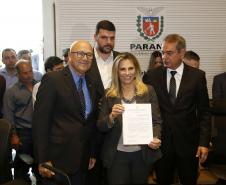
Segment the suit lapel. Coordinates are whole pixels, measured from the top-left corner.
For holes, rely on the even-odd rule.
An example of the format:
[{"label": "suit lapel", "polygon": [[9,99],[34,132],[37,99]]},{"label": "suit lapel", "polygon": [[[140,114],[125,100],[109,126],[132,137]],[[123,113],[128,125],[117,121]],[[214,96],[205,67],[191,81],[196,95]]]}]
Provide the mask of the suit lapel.
[{"label": "suit lapel", "polygon": [[104,94],[104,87],[100,74],[97,63],[95,56],[94,56],[91,68],[91,72],[94,79],[96,81],[100,84],[99,87],[101,87],[97,89],[100,94]]},{"label": "suit lapel", "polygon": [[78,98],[77,89],[71,73],[69,67],[65,67],[67,68],[64,68],[62,72],[63,72],[64,80],[65,80],[65,84],[69,87],[73,94],[73,95],[77,95],[76,98],[77,96]]},{"label": "suit lapel", "polygon": [[[165,98],[166,97],[170,96],[169,95],[167,88],[167,68],[164,68],[162,69],[163,73],[161,74],[164,74],[160,77],[162,77],[161,81],[162,83],[163,93],[165,94]],[[166,98],[168,99],[170,98]]]},{"label": "suit lapel", "polygon": [[94,103],[95,99],[95,94],[96,96],[95,92],[95,88],[91,82],[91,80],[89,76],[87,75],[85,76],[86,82],[86,84],[89,92],[91,104],[91,113],[93,109],[94,111],[94,109],[95,101]]}]

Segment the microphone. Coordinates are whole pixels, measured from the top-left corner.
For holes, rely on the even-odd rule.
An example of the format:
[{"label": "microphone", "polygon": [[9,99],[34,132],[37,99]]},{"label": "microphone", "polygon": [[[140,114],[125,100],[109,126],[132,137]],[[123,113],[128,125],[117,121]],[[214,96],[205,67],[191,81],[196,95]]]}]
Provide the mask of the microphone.
[{"label": "microphone", "polygon": [[69,179],[68,175],[64,172],[56,168],[45,163],[44,163],[42,164],[41,165],[41,166],[55,173],[56,174],[58,174],[66,179],[68,185],[71,185],[70,179]]}]

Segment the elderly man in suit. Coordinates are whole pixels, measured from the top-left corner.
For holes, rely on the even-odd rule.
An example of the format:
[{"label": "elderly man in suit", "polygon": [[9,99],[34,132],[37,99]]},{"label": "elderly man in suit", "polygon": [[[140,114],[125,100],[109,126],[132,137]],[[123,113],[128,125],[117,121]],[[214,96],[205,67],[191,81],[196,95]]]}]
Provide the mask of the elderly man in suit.
[{"label": "elderly man in suit", "polygon": [[[90,67],[93,59],[93,49],[89,43],[84,41],[73,42],[70,49],[68,66],[60,71],[48,73],[44,76],[38,91],[37,98],[34,108],[33,129],[33,135],[36,158],[39,164],[39,173],[45,177],[51,177],[54,175],[51,171],[44,168],[42,164],[44,163],[57,168],[65,172],[69,177],[72,185],[80,185],[84,184],[84,179],[87,169],[93,169],[95,162],[95,130],[97,101],[95,88],[90,76],[86,74]],[[43,182],[47,184],[51,182]]]},{"label": "elderly man in suit", "polygon": [[177,34],[170,34],[164,39],[163,46],[163,59],[165,66],[164,68],[157,68],[149,71],[145,80],[145,83],[153,85],[159,100],[160,110],[163,118],[162,129],[162,144],[161,149],[163,153],[163,157],[156,164],[156,171],[158,184],[167,185],[173,183],[174,175],[174,169],[176,169],[181,183],[185,185],[191,185],[196,184],[198,169],[198,161],[203,162],[206,160],[208,153],[208,147],[210,139],[210,125],[209,120],[210,116],[208,112],[209,104],[208,93],[206,83],[205,73],[202,71],[189,66],[183,63],[183,60],[186,48],[186,42],[184,38]]}]

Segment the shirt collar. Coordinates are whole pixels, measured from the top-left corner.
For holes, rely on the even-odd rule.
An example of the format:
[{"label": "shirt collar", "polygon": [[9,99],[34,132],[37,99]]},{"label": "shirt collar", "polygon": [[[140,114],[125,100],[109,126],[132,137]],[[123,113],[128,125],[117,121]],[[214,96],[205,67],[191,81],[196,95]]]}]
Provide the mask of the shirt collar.
[{"label": "shirt collar", "polygon": [[167,68],[167,70],[170,74],[171,71],[176,71],[178,75],[179,74],[181,76],[182,76],[184,67],[184,63],[182,62],[178,68],[174,70]]},{"label": "shirt collar", "polygon": [[73,79],[76,84],[77,85],[79,81],[80,78],[83,78],[84,80],[85,76],[86,75],[82,75],[82,76],[77,74],[75,70],[69,65],[68,65],[72,75]]}]

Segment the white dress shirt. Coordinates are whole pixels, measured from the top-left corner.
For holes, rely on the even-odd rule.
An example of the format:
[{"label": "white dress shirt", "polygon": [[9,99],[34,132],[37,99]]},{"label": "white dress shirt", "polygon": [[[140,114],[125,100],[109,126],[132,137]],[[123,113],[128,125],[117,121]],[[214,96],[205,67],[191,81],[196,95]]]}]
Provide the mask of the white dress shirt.
[{"label": "white dress shirt", "polygon": [[167,89],[169,93],[169,88],[171,76],[171,72],[170,74],[171,71],[175,71],[177,72],[174,77],[175,77],[176,83],[176,96],[177,96],[180,85],[181,80],[182,78],[184,66],[183,61],[180,66],[175,70],[174,70],[167,68]]},{"label": "white dress shirt", "polygon": [[98,68],[100,73],[101,79],[103,83],[105,89],[110,87],[112,74],[113,58],[113,52],[111,52],[110,56],[106,59],[108,60],[103,60],[98,54],[95,48],[94,47],[94,52]]},{"label": "white dress shirt", "polygon": [[39,82],[35,84],[32,91],[32,98],[33,108],[36,100],[36,98],[37,94],[39,86],[40,86],[41,82]]}]

